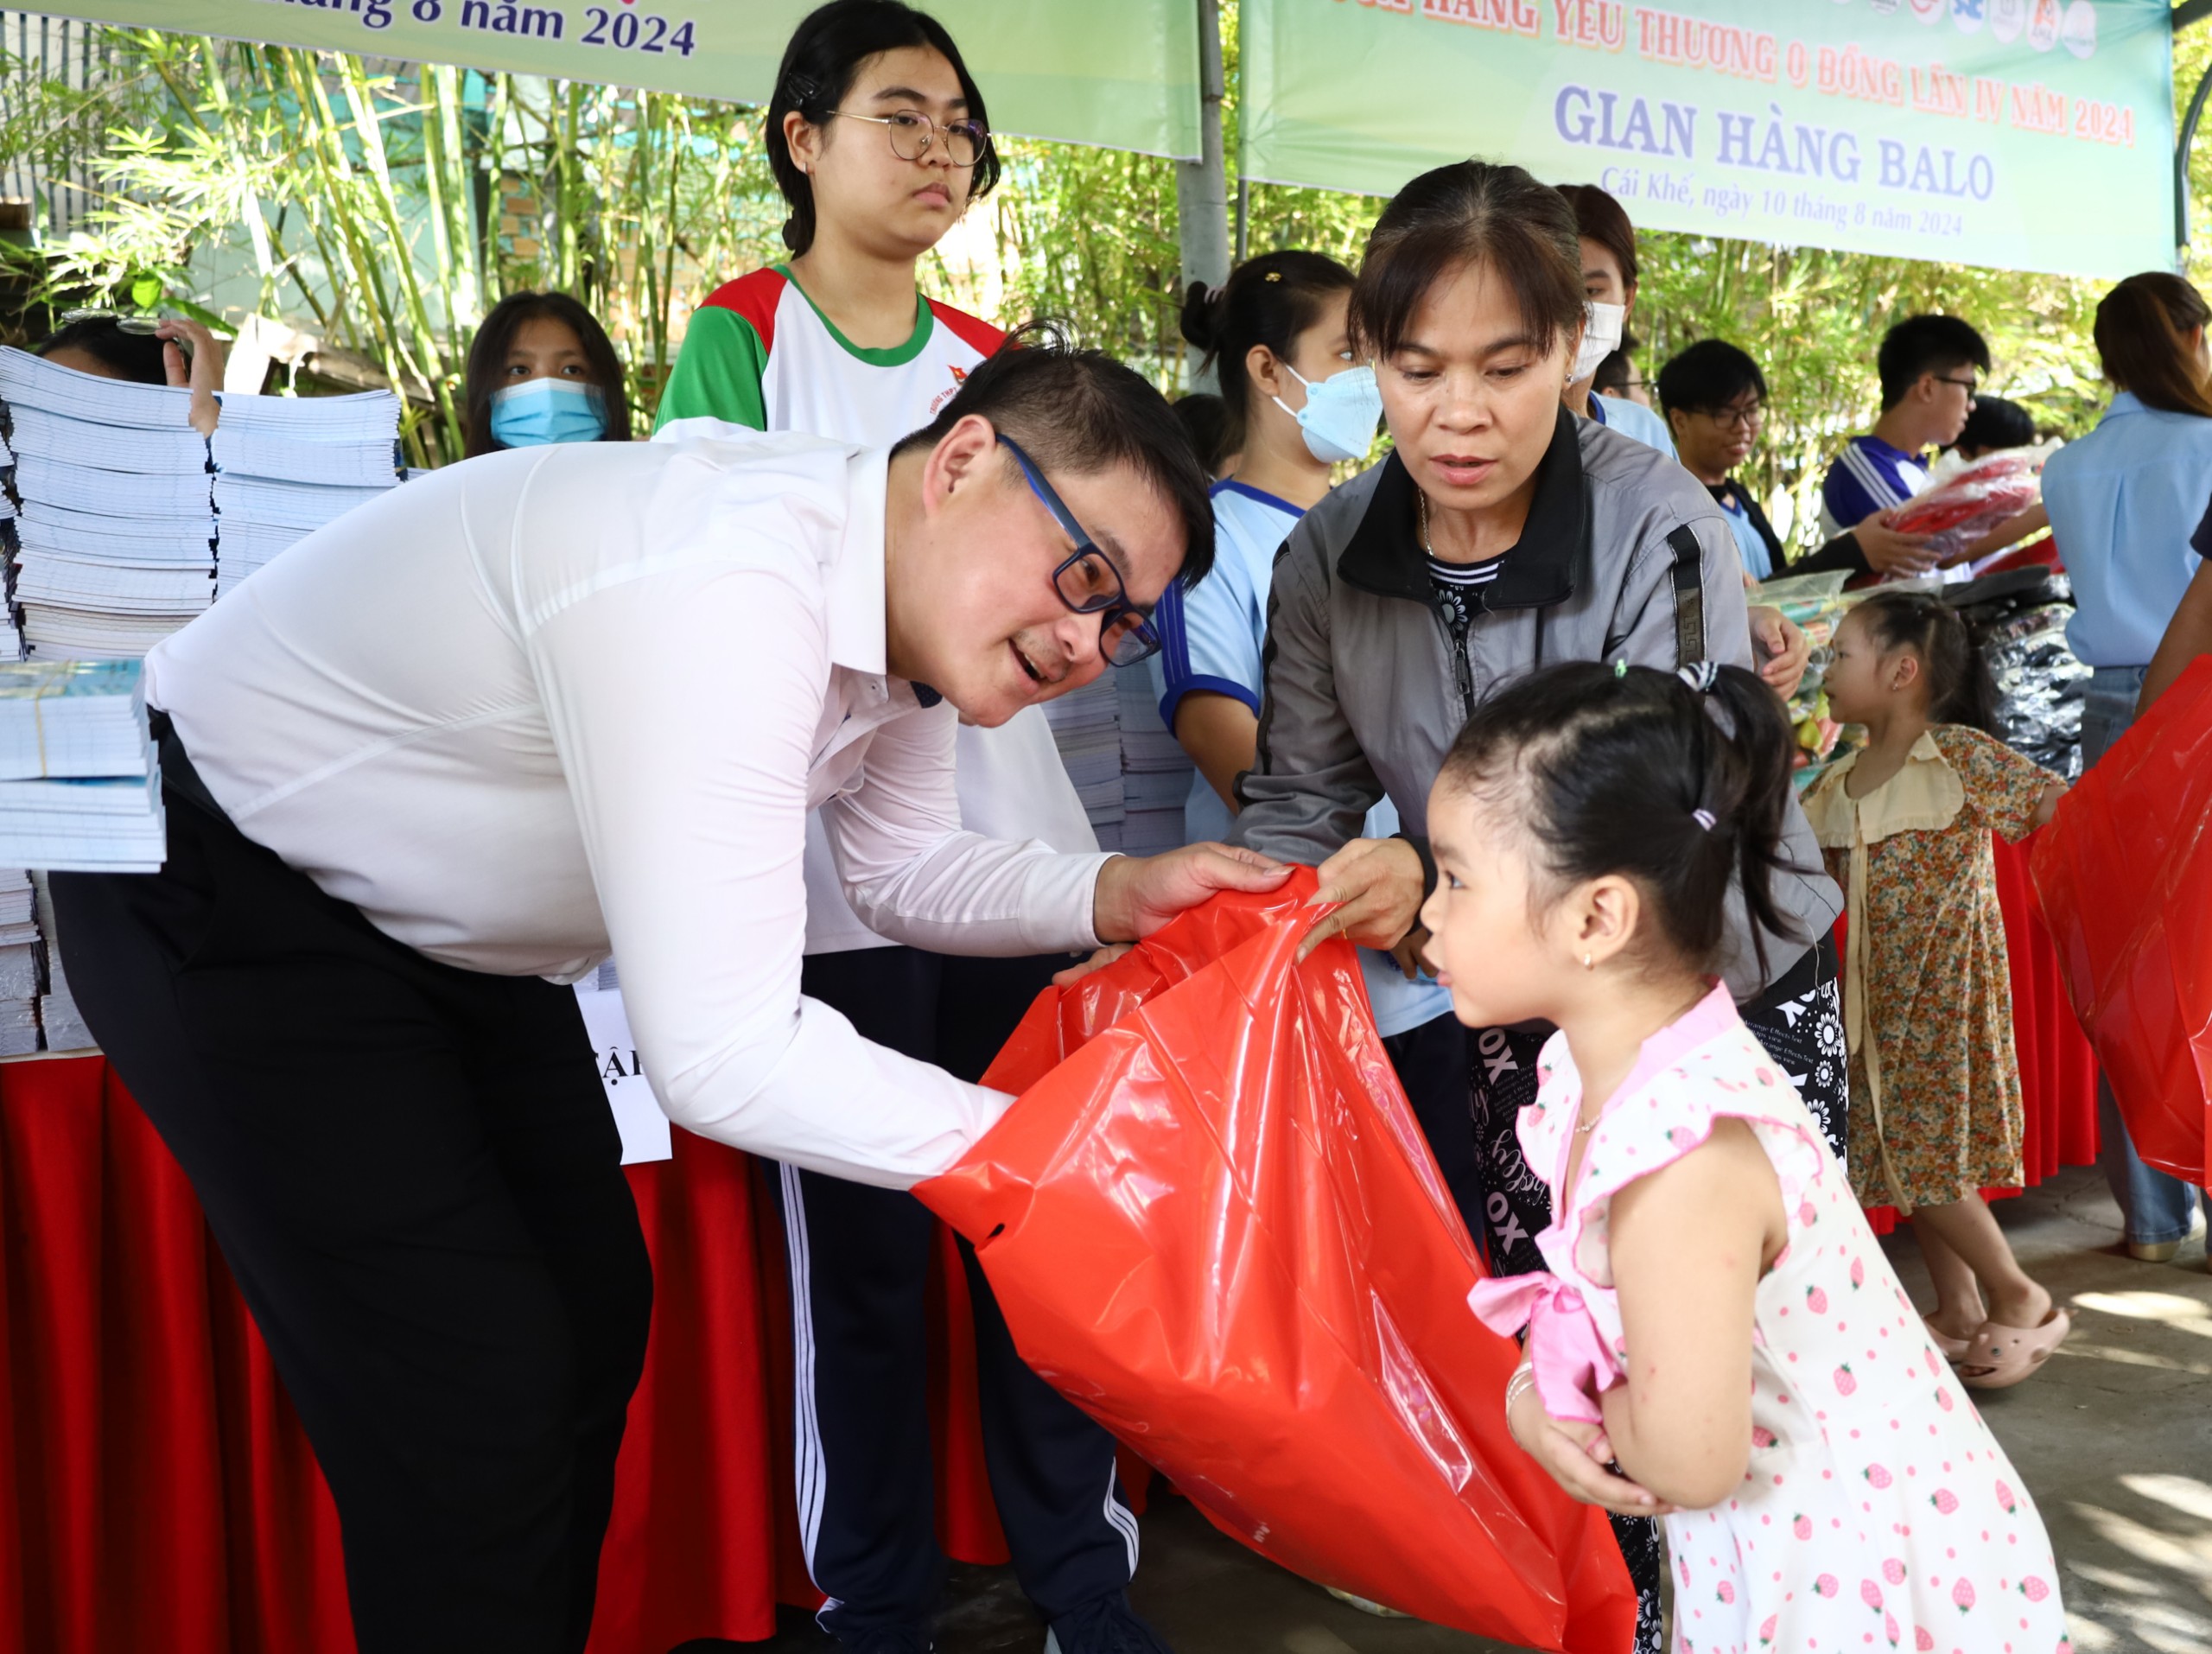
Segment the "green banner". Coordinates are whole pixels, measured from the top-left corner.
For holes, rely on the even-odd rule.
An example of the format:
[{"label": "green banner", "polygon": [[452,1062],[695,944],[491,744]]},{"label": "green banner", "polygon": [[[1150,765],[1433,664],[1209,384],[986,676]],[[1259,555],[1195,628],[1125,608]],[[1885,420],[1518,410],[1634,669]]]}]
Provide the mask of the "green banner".
[{"label": "green banner", "polygon": [[1675,0],[1666,8],[1614,0],[1242,0],[1242,162],[1251,178],[1388,195],[1415,173],[1472,155],[1520,163],[1551,182],[1599,182],[1619,197],[1639,226],[1984,265],[2110,277],[2174,264],[2171,17],[2169,0]]},{"label": "green banner", "polygon": [[[782,50],[795,24],[820,0],[84,0],[41,6],[43,11],[125,25],[681,92],[755,104],[767,101]],[[928,9],[950,29],[987,99],[994,127],[1005,132],[1187,158],[1199,155],[1199,87],[1197,10],[1192,0],[933,0]]]}]

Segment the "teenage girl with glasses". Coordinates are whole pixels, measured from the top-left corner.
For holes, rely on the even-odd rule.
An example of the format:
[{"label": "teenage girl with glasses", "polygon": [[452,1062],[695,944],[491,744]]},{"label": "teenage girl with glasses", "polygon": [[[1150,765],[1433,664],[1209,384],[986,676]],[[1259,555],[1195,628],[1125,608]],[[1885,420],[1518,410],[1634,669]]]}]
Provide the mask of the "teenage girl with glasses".
[{"label": "teenage girl with glasses", "polygon": [[[924,426],[1004,340],[1000,329],[920,293],[917,264],[999,178],[983,96],[941,23],[893,0],[835,0],[803,20],[785,51],[766,122],[771,169],[788,203],[788,260],[724,284],[696,312],[658,410],[656,441],[793,429],[880,447]],[[926,1650],[944,1563],[933,1535],[935,1491],[926,1389],[925,1280],[937,1233],[926,1211],[908,1194],[785,1167],[773,1168],[792,1269],[800,1530],[813,1582],[830,1600],[821,1622],[842,1646],[897,1654]],[[1135,1518],[1120,1498],[1112,1438],[1021,1364],[971,1251],[961,1248],[976,1314],[986,1460],[1017,1574],[1063,1654],[1164,1649],[1125,1600],[1137,1550]],[[847,1015],[864,1036],[975,1081],[1063,958],[961,959],[885,944],[850,913],[818,823],[810,820],[806,850],[807,928],[803,993]],[[961,728],[957,769],[963,824],[969,830],[1076,853],[1098,848],[1041,710],[1032,706],[997,729]],[[1122,607],[1120,575],[1052,493],[1052,482],[1007,443],[1007,481],[1029,483],[1070,542],[1054,581],[1070,608],[1101,614],[1103,651],[1117,662],[1143,656],[1151,627]]]}]

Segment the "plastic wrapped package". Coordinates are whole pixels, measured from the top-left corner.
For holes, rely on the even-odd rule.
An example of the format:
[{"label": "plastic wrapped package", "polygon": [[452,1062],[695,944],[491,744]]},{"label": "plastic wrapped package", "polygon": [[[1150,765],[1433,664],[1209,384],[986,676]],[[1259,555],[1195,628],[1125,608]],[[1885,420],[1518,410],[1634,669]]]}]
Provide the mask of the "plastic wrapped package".
[{"label": "plastic wrapped package", "polygon": [[1897,507],[1891,525],[1900,532],[1930,535],[1938,556],[1948,556],[2037,503],[2040,498],[2040,471],[2044,455],[2040,449],[2014,449],[1992,454],[1965,467]]},{"label": "plastic wrapped package", "polygon": [[2074,614],[2070,583],[2063,575],[2036,568],[2013,570],[1949,589],[1946,595],[1957,606],[1984,653],[1996,686],[1998,734],[2012,748],[2071,781],[2081,774],[2080,735],[2083,698],[2091,670],[2073,654],[2064,632]]},{"label": "plastic wrapped package", "polygon": [[2097,1053],[2138,1152],[2145,1162],[2195,1184],[2205,1184],[2212,1155],[2212,659],[2200,658],[2063,799],[2054,822],[2037,837],[2031,868],[2074,1008]]},{"label": "plastic wrapped package", "polygon": [[985,1079],[1021,1099],[957,1167],[914,1192],[975,1244],[1024,1359],[1165,1474],[1222,1530],[1299,1574],[1430,1620],[1529,1648],[1614,1652],[1632,1641],[1636,1600],[1605,1517],[1570,1501],[1505,1431],[1503,1394],[1519,1351],[1473,1318],[1466,1295],[1483,1272],[1375,1031],[1354,949],[1337,938],[1294,965],[1296,948],[1318,918],[1311,872],[1270,896],[1224,896],[1179,919],[1107,969],[1040,998]]}]

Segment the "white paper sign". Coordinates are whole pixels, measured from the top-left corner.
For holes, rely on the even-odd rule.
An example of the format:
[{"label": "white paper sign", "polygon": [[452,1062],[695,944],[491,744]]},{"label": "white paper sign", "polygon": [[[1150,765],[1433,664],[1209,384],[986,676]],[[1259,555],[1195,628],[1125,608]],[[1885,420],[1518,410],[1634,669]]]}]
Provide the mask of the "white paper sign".
[{"label": "white paper sign", "polygon": [[620,987],[599,988],[594,979],[578,984],[575,990],[607,1098],[621,1136],[624,1164],[667,1160],[672,1156],[670,1124],[643,1074]]}]

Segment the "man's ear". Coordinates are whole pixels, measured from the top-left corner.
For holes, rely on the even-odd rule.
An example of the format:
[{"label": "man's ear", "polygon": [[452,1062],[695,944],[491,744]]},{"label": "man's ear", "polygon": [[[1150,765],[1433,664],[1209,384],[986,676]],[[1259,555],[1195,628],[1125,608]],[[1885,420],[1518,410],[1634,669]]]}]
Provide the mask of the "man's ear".
[{"label": "man's ear", "polygon": [[957,421],[934,445],[925,463],[922,480],[922,496],[925,511],[933,514],[957,493],[991,480],[996,475],[998,441],[995,428],[984,416],[971,413]]}]

